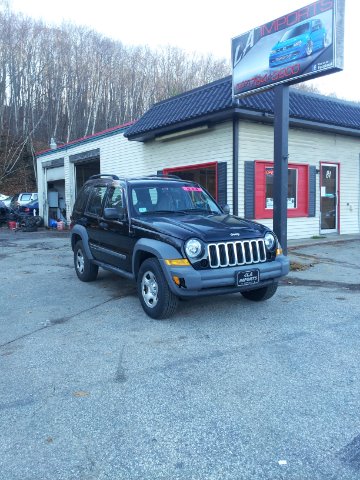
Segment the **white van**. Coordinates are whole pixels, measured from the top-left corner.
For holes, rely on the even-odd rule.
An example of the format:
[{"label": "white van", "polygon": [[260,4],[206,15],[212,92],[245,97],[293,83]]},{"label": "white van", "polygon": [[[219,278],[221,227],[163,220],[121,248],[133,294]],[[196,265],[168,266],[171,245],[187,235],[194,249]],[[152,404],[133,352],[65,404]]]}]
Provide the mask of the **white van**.
[{"label": "white van", "polygon": [[11,208],[15,208],[19,206],[25,205],[34,200],[38,200],[38,193],[36,192],[30,193],[26,192],[22,192],[17,194],[12,198],[10,206]]}]

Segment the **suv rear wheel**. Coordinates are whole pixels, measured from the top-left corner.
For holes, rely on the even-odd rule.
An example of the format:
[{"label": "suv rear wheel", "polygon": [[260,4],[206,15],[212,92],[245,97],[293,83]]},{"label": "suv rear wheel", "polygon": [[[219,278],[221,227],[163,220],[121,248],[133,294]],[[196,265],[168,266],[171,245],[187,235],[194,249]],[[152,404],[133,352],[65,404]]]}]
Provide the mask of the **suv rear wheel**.
[{"label": "suv rear wheel", "polygon": [[164,319],[172,315],[176,310],[178,303],[178,297],[173,294],[170,290],[157,259],[153,258],[149,258],[143,262],[139,270],[137,281],[138,294],[143,308],[146,314],[155,319]]},{"label": "suv rear wheel", "polygon": [[84,282],[88,282],[93,281],[97,278],[98,270],[98,266],[91,263],[86,254],[84,250],[83,243],[80,239],[76,244],[74,250],[74,264],[76,273],[79,279]]},{"label": "suv rear wheel", "polygon": [[257,289],[241,292],[241,293],[246,299],[254,301],[261,301],[266,300],[270,298],[275,294],[277,290],[278,284],[279,283],[275,282],[273,284]]}]

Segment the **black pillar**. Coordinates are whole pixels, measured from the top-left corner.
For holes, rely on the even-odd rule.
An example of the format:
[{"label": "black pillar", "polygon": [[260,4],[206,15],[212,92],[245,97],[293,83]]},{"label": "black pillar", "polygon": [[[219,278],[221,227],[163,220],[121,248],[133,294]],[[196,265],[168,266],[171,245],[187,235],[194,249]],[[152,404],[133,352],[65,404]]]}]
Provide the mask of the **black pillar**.
[{"label": "black pillar", "polygon": [[288,138],[289,116],[289,87],[284,85],[274,86],[274,180],[273,188],[274,190],[273,220],[273,229],[279,240],[283,249],[284,254],[287,254],[287,207],[288,185]]},{"label": "black pillar", "polygon": [[234,117],[233,120],[233,214],[238,216],[238,198],[239,176],[239,167],[238,163],[239,151],[239,120]]}]

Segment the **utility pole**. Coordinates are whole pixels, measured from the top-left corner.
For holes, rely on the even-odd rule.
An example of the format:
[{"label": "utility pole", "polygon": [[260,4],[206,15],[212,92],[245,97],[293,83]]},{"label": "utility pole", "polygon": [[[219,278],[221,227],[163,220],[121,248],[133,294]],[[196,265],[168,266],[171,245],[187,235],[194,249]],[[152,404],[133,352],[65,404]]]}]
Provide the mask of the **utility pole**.
[{"label": "utility pole", "polygon": [[289,87],[286,85],[279,85],[274,87],[274,182],[273,187],[274,191],[273,196],[273,229],[281,244],[284,254],[287,254],[287,208],[288,186],[288,140],[289,118]]}]

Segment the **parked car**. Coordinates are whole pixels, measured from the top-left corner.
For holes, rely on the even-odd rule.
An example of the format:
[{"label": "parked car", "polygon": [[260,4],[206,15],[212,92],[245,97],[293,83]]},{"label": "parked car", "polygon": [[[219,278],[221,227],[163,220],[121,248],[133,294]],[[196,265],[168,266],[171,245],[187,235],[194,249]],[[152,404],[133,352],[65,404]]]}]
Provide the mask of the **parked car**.
[{"label": "parked car", "polygon": [[300,59],[312,55],[313,52],[324,48],[329,45],[327,33],[320,19],[315,19],[300,23],[286,31],[282,38],[280,40],[273,48],[270,53],[269,60],[269,68],[274,67]]},{"label": "parked car", "polygon": [[7,222],[10,211],[9,209],[1,199],[0,201],[0,225]]},{"label": "parked car", "polygon": [[38,193],[34,193],[22,192],[13,196],[12,200],[11,201],[10,206],[13,210],[19,206],[25,205],[33,201],[38,199]]},{"label": "parked car", "polygon": [[4,195],[0,194],[0,201],[2,201],[5,205],[6,207],[10,207],[10,204],[13,197],[12,196]]},{"label": "parked car", "polygon": [[146,314],[155,319],[166,318],[175,312],[179,298],[189,298],[239,292],[248,300],[258,301],[267,300],[275,294],[279,279],[289,272],[289,260],[282,253],[281,247],[274,233],[267,226],[230,215],[228,206],[223,208],[197,183],[174,178],[157,176],[132,179],[119,178],[115,175],[95,175],[85,183],[76,200],[71,218],[71,244],[74,255],[74,265],[77,276],[81,281],[88,282],[96,279],[99,266],[136,282],[141,304]]},{"label": "parked car", "polygon": [[33,215],[35,216],[39,214],[39,204],[37,199],[36,199],[24,205],[20,205],[18,209],[19,213],[23,213],[29,215]]}]

